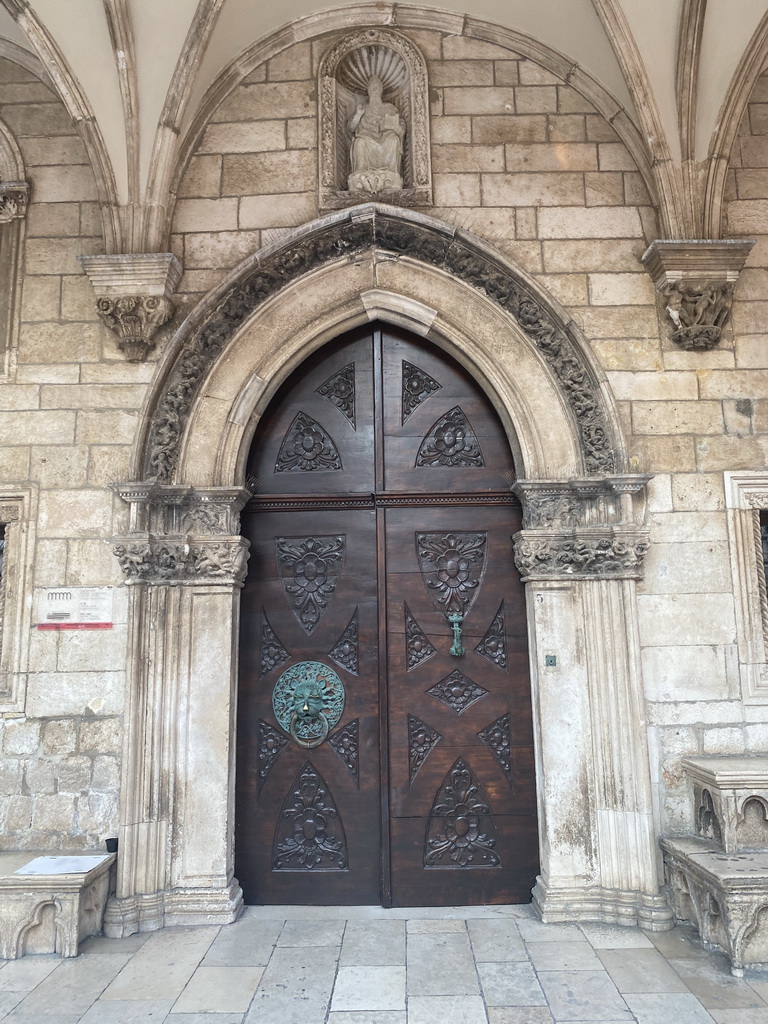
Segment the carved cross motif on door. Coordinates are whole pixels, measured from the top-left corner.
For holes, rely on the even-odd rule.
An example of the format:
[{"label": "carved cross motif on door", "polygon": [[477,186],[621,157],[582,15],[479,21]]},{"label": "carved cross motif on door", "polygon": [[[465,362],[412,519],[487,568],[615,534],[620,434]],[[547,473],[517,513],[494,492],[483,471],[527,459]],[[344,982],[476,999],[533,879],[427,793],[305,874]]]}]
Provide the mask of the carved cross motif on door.
[{"label": "carved cross motif on door", "polygon": [[278,564],[283,587],[298,621],[307,633],[311,634],[318,624],[331,596],[335,592],[337,581],[342,571],[346,538],[342,536],[332,536],[299,538],[277,538]]},{"label": "carved cross motif on door", "polygon": [[466,614],[472,604],[484,572],[485,562],[486,533],[459,532],[448,534],[426,533],[416,535],[417,553],[422,576],[437,608],[446,614],[459,612]]},{"label": "carved cross motif on door", "polygon": [[424,868],[485,868],[502,866],[497,851],[498,844],[495,823],[484,791],[465,761],[460,757],[453,765],[436,795],[430,815],[424,857]]}]

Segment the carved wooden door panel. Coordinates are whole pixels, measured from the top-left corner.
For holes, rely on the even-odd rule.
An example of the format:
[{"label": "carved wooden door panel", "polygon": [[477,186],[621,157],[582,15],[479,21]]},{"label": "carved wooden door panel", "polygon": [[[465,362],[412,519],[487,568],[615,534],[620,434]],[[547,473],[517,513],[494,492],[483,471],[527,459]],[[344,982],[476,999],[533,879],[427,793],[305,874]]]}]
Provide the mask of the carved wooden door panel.
[{"label": "carved wooden door panel", "polygon": [[[437,905],[528,901],[538,867],[530,695],[523,590],[512,560],[511,534],[520,528],[519,510],[509,492],[513,464],[504,432],[487,398],[457,362],[400,330],[367,328],[354,332],[307,360],[273,403],[256,436],[248,470],[259,479],[257,496],[243,517],[243,531],[254,544],[242,604],[237,806],[237,874],[249,902],[426,904]],[[302,745],[302,704],[311,672],[331,679],[327,733],[316,746]],[[344,707],[330,707],[343,688]]]}]

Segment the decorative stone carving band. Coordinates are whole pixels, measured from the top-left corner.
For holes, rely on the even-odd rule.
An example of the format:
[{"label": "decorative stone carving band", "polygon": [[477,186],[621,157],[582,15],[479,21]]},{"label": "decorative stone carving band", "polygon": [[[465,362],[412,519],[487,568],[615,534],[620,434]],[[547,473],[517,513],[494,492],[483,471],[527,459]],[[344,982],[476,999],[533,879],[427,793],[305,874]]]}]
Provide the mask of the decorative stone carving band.
[{"label": "decorative stone carving band", "polygon": [[662,297],[671,327],[670,338],[685,350],[708,350],[717,345],[730,316],[734,285],[754,243],[750,240],[655,240],[643,255],[642,260]]},{"label": "decorative stone carving band", "polygon": [[154,339],[158,329],[170,320],[175,309],[170,297],[178,284],[181,274],[181,267],[173,253],[156,254],[123,254],[104,256],[82,256],[78,258],[93,285],[97,296],[96,309],[101,319],[118,337],[118,346],[132,363],[144,361],[155,343]]},{"label": "decorative stone carving band", "polygon": [[647,535],[643,531],[600,533],[577,532],[547,534],[543,531],[524,531],[514,535],[514,559],[523,581],[561,579],[636,579],[641,577],[644,557],[649,547]]},{"label": "decorative stone carving band", "polygon": [[189,338],[169,377],[167,390],[158,405],[151,428],[144,470],[146,478],[165,483],[171,479],[178,460],[180,442],[189,411],[205,377],[232,336],[259,306],[303,275],[319,267],[341,260],[359,259],[365,252],[378,251],[422,261],[449,273],[482,292],[515,319],[548,364],[559,385],[579,431],[586,472],[605,475],[616,471],[617,444],[608,429],[608,420],[597,378],[566,325],[501,258],[494,255],[477,239],[459,229],[440,226],[420,215],[368,204],[321,220],[277,249],[268,251],[247,276],[229,289],[195,335]]},{"label": "decorative stone carving band", "polygon": [[119,538],[113,549],[128,584],[175,584],[215,582],[230,582],[241,586],[246,578],[250,543],[242,537],[224,537],[204,543],[197,542],[187,537],[157,537],[150,534],[135,534]]},{"label": "decorative stone carving band", "polygon": [[28,203],[30,186],[26,181],[5,181],[0,183],[0,224],[22,219],[25,215]]}]

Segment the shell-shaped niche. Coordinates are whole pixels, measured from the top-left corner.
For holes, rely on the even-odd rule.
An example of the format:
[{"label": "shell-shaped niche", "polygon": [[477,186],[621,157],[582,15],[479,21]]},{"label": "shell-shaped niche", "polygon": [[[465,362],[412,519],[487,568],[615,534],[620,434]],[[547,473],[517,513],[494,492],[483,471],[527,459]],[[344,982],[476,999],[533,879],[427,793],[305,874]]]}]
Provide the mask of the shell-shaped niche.
[{"label": "shell-shaped niche", "polygon": [[[417,47],[405,36],[389,30],[372,28],[359,30],[344,37],[324,56],[319,66],[320,180],[320,207],[326,209],[340,208],[376,199],[403,206],[431,205],[431,179],[428,92],[425,60]],[[371,89],[377,90],[378,94],[374,99]]]}]

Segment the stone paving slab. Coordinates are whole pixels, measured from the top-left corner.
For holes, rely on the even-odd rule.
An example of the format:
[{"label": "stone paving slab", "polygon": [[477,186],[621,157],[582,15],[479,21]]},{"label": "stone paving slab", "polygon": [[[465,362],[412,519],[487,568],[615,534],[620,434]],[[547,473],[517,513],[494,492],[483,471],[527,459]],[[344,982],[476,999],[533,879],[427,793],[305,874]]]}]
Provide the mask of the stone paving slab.
[{"label": "stone paving slab", "polygon": [[270,907],[248,908],[239,921],[227,927],[176,928],[125,939],[89,938],[74,961],[46,955],[0,962],[0,1023],[5,1024],[443,1024],[666,1024],[768,1024],[768,971],[748,970],[744,978],[733,978],[723,955],[705,950],[687,926],[668,933],[645,933],[638,929],[594,924],[542,924],[530,907],[419,909]]}]

